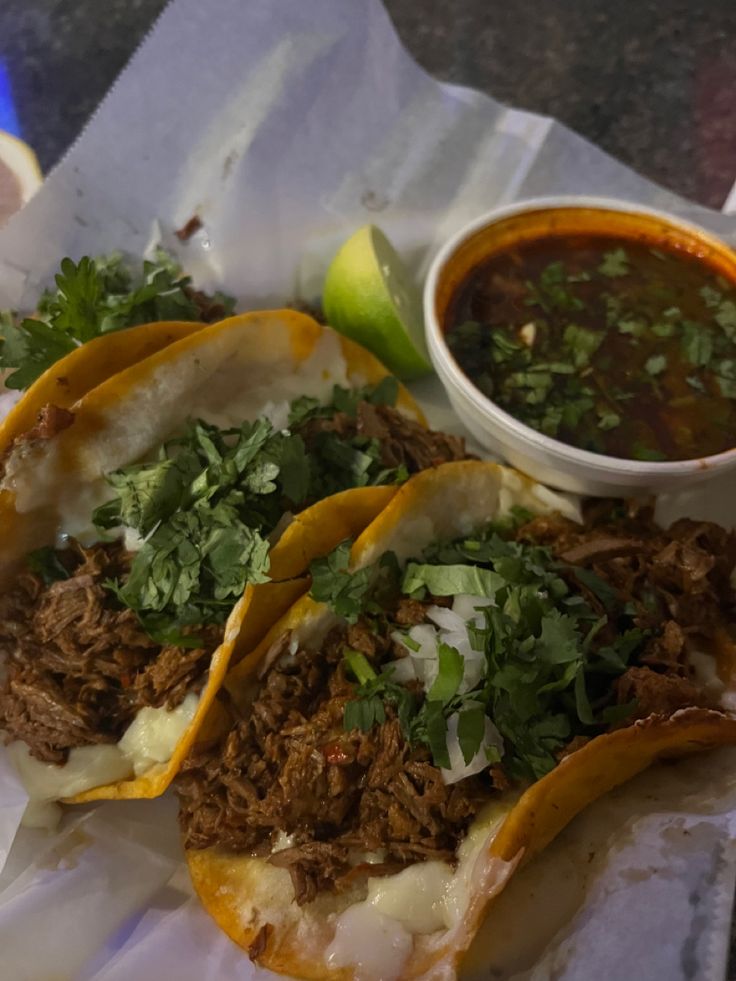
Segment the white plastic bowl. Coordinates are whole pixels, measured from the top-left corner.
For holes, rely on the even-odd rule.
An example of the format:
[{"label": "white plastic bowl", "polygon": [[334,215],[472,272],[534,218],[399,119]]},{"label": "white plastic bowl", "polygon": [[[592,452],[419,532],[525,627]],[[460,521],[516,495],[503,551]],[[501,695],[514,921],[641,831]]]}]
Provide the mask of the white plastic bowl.
[{"label": "white plastic bowl", "polygon": [[[558,489],[596,496],[626,496],[678,491],[691,484],[712,478],[736,466],[736,447],[707,458],[668,462],[643,462],[607,456],[583,450],[542,434],[513,417],[484,395],[463,373],[448,348],[440,320],[439,303],[477,262],[480,246],[472,244],[492,237],[495,230],[512,225],[521,227],[527,218],[556,220],[553,212],[562,209],[569,215],[574,209],[604,221],[599,212],[607,212],[612,222],[628,221],[620,216],[631,216],[644,227],[656,227],[665,235],[671,233],[672,240],[692,254],[718,261],[724,274],[728,267],[731,279],[736,281],[736,255],[726,244],[699,227],[659,211],[611,199],[579,197],[536,198],[491,211],[460,230],[440,250],[432,262],[424,288],[424,310],[428,348],[433,365],[458,416],[480,444],[531,476]],[[475,249],[477,255],[471,262],[467,256]],[[458,275],[457,268],[465,263],[466,268]]]}]

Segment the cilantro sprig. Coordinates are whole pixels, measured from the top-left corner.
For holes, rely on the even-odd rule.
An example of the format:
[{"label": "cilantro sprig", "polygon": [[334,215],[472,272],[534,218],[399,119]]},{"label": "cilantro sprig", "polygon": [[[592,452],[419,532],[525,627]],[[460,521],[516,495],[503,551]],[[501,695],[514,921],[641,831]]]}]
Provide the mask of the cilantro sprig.
[{"label": "cilantro sprig", "polygon": [[19,319],[8,312],[0,313],[0,368],[13,370],[4,382],[8,388],[25,389],[54,363],[77,347],[101,335],[147,322],[170,320],[199,321],[226,316],[233,311],[234,300],[218,292],[211,298],[193,291],[190,277],[183,275],[181,269],[167,253],[159,249],[154,259],[143,261],[141,270],[137,271],[118,254],[91,258],[84,255],[77,264],[69,258],[63,259],[55,279],[56,288],[45,293],[39,302],[36,317]]}]

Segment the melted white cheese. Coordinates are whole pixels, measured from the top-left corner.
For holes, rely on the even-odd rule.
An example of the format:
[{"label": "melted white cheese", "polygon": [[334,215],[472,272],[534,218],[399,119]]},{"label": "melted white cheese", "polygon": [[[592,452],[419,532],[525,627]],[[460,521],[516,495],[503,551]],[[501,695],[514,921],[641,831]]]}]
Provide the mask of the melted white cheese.
[{"label": "melted white cheese", "polygon": [[133,775],[132,762],[122,754],[116,745],[101,745],[77,747],[70,751],[67,762],[61,766],[40,761],[30,755],[27,744],[17,741],[8,745],[8,753],[32,802],[51,801],[72,796],[83,791],[112,781],[125,779]]},{"label": "melted white cheese", "polygon": [[447,926],[443,899],[454,873],[447,863],[440,861],[429,861],[410,866],[393,876],[369,879],[367,902],[379,912],[400,922],[403,927],[413,934],[427,934]]},{"label": "melted white cheese", "polygon": [[693,650],[688,655],[688,660],[694,671],[696,679],[706,692],[717,699],[724,693],[725,685],[718,676],[716,660],[714,656],[701,651]]},{"label": "melted white cheese", "polygon": [[[77,747],[70,750],[67,762],[61,766],[42,762],[31,756],[26,743],[15,741],[8,746],[8,752],[32,803],[47,802],[70,797],[92,788],[143,774],[156,764],[168,762],[179,740],[193,719],[199,700],[198,696],[191,692],[177,708],[170,712],[163,708],[143,708],[137,715],[117,745],[107,744]],[[34,820],[31,812],[28,820]]]},{"label": "melted white cheese", "polygon": [[193,720],[199,701],[197,694],[191,693],[175,709],[168,711],[164,708],[145,707],[140,710],[118,744],[119,749],[132,764],[135,776],[140,776],[149,770],[153,765],[168,762],[179,740]]},{"label": "melted white cheese", "polygon": [[25,809],[21,822],[22,827],[51,831],[56,829],[62,816],[62,808],[54,802],[48,801],[29,801]]},{"label": "melted white cheese", "polygon": [[331,967],[353,967],[355,981],[395,981],[400,975],[404,964],[413,949],[413,936],[398,920],[383,914],[367,901],[351,906],[337,917],[335,935],[326,952],[326,963]]},{"label": "melted white cheese", "polygon": [[463,923],[472,899],[479,887],[477,880],[479,858],[488,848],[514,801],[510,799],[503,802],[492,802],[482,809],[457,851],[458,864],[454,871],[447,863],[431,861],[410,866],[393,876],[369,879],[367,900],[352,905],[335,918],[335,936],[326,952],[327,964],[336,967],[352,966],[358,981],[395,981],[412,951],[415,936],[455,929]]}]

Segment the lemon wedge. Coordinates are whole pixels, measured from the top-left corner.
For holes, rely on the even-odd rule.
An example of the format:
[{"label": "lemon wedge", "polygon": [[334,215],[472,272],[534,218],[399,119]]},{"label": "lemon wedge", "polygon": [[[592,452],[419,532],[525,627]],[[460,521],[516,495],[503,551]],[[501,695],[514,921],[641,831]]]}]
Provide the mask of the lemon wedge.
[{"label": "lemon wedge", "polygon": [[31,198],[42,182],[42,176],[36,156],[29,146],[21,140],[3,131],[0,131],[0,225]]},{"label": "lemon wedge", "polygon": [[373,353],[401,380],[410,380],[430,372],[431,368],[425,344],[421,298],[420,293],[403,262],[382,231],[373,225],[366,225],[353,234],[342,246],[331,262],[325,278],[322,301],[327,323],[346,336],[361,344]]}]

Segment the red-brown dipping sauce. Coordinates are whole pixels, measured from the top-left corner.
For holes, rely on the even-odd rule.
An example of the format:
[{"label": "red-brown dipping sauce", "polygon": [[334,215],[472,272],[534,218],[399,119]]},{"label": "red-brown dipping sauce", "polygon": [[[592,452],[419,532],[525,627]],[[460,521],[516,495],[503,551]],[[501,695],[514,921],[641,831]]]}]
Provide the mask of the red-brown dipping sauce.
[{"label": "red-brown dipping sauce", "polygon": [[736,287],[701,260],[666,244],[587,233],[549,236],[522,243],[478,263],[455,288],[443,318],[448,345],[466,376],[499,406],[532,428],[580,448],[616,457],[652,461],[681,460],[708,456],[732,448],[736,442]]}]

